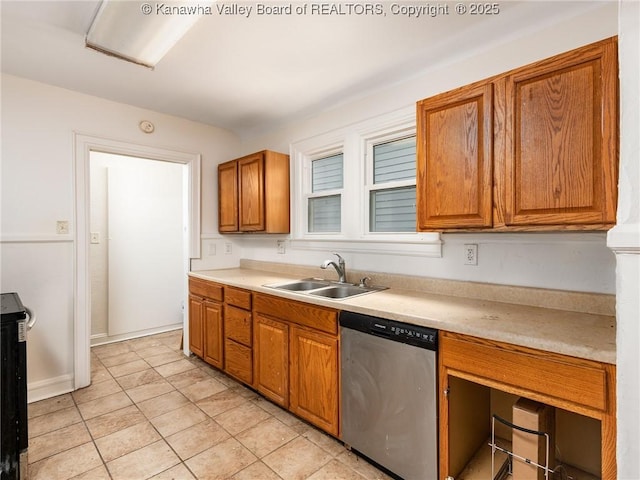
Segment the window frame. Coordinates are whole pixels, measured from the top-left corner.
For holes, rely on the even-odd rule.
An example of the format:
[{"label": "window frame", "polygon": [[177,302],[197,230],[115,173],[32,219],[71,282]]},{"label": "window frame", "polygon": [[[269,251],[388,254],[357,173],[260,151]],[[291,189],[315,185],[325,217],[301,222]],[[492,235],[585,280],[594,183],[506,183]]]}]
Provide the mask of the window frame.
[{"label": "window frame", "polygon": [[[410,257],[442,257],[442,240],[439,232],[369,232],[369,190],[365,188],[366,176],[373,166],[368,164],[365,155],[368,141],[398,137],[400,132],[407,136],[416,131],[416,108],[412,105],[401,109],[373,117],[361,122],[347,123],[340,127],[301,139],[290,144],[292,175],[292,226],[290,244],[293,250],[304,251],[338,251],[346,253],[405,256]],[[311,161],[334,154],[343,152],[343,187],[341,191],[341,233],[317,232],[308,232],[308,199],[311,192]],[[329,195],[331,191],[327,190],[318,193]]]},{"label": "window frame", "polygon": [[[345,179],[345,153],[343,144],[339,144],[304,155],[304,170],[302,193],[302,214],[304,218],[304,223],[303,232],[305,236],[314,237],[343,237],[344,203]],[[340,196],[340,229],[336,232],[310,232],[309,203],[310,199],[319,198],[331,197],[334,196]],[[338,189],[331,189],[321,190],[317,192],[312,192],[313,184],[313,162],[318,160],[342,154],[342,187]]]},{"label": "window frame", "polygon": [[362,231],[366,237],[371,238],[378,236],[387,237],[393,234],[394,238],[400,237],[414,237],[420,232],[414,231],[410,231],[380,232],[371,230],[371,205],[370,200],[372,191],[377,191],[390,190],[411,187],[416,187],[416,178],[392,181],[376,184],[374,180],[374,147],[378,145],[416,136],[416,125],[414,123],[410,125],[402,125],[376,132],[363,138],[364,146],[364,167],[365,171],[362,200],[362,204],[364,208]]}]

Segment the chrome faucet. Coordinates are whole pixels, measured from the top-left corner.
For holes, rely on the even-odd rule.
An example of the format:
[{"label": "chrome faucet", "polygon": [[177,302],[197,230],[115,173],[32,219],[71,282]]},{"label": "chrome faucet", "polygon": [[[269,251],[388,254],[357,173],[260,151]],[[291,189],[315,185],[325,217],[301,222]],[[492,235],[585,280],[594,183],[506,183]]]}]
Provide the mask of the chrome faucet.
[{"label": "chrome faucet", "polygon": [[335,269],[338,274],[339,278],[338,283],[346,283],[346,271],[345,262],[343,258],[338,254],[334,253],[338,258],[338,265],[334,261],[328,260],[324,261],[320,267],[320,268],[325,269],[332,265]]}]

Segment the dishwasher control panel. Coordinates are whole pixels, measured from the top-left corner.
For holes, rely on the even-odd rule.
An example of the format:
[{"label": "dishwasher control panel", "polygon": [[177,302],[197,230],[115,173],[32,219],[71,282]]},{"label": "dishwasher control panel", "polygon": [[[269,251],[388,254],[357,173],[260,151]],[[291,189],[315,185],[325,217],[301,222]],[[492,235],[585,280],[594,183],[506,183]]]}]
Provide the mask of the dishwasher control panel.
[{"label": "dishwasher control panel", "polygon": [[342,311],[340,314],[340,326],[353,329],[399,342],[436,351],[437,349],[438,331],[435,329],[413,325],[395,321],[351,312]]}]

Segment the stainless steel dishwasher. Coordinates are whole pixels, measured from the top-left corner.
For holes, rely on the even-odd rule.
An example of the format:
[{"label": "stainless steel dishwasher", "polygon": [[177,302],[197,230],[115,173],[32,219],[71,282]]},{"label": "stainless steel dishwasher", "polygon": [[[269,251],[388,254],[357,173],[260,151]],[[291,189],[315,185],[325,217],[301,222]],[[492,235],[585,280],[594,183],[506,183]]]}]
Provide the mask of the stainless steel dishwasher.
[{"label": "stainless steel dishwasher", "polygon": [[349,312],[340,312],[341,349],[342,433],[345,444],[404,480],[436,480],[438,471],[437,389],[437,330]]}]

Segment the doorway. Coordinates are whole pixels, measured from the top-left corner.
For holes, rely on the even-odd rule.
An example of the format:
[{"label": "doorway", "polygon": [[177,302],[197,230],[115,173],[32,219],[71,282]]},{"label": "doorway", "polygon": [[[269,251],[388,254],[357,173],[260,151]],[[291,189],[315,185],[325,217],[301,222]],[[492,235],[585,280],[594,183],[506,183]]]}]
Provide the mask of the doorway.
[{"label": "doorway", "polygon": [[186,243],[185,238],[184,180],[185,165],[171,162],[92,151],[90,155],[90,265],[91,287],[91,346],[182,328],[182,312],[184,305],[182,282]]},{"label": "doorway", "polygon": [[[89,385],[91,380],[90,355],[91,339],[91,293],[90,251],[91,239],[90,206],[91,191],[90,184],[90,161],[92,152],[97,152],[181,164],[183,168],[183,205],[186,222],[182,263],[182,298],[186,300],[188,289],[187,274],[189,270],[190,258],[200,258],[200,184],[201,158],[199,154],[125,142],[89,135],[74,133],[75,207],[75,233],[74,244],[75,266],[74,323],[74,388],[78,389]],[[185,338],[188,338],[188,301],[182,311],[182,322]]]}]

